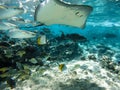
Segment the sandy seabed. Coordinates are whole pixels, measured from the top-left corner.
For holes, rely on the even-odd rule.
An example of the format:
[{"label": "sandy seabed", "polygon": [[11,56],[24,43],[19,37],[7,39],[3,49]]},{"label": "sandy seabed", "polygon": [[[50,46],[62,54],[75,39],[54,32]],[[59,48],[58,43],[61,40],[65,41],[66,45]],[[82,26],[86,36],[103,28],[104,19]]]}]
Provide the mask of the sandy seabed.
[{"label": "sandy seabed", "polygon": [[[40,75],[39,72],[35,72],[31,75],[30,79],[26,80],[23,82],[19,84],[20,83],[17,83],[17,87],[14,89],[12,90],[119,90],[120,86],[120,79],[118,79],[117,74],[114,74],[102,68],[100,64],[98,62],[90,61],[84,61],[74,60],[68,63],[66,62],[67,63],[63,62],[66,64],[66,69],[62,71],[62,72],[58,70],[58,67],[52,67],[52,68],[45,71],[43,76]],[[7,88],[6,90],[8,90]]]}]

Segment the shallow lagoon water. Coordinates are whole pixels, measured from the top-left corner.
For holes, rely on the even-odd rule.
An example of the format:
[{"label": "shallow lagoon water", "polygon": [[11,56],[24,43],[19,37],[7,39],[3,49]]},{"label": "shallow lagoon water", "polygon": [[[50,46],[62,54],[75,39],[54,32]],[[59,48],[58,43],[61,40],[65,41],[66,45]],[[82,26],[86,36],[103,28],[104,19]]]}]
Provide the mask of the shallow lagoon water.
[{"label": "shallow lagoon water", "polygon": [[[19,6],[24,8],[24,13],[20,15],[14,16],[21,18],[27,22],[17,21],[3,20],[3,22],[9,22],[17,25],[20,29],[25,30],[33,31],[38,33],[37,35],[42,32],[46,33],[47,37],[51,40],[51,44],[48,46],[38,46],[36,42],[36,38],[30,39],[31,40],[23,39],[24,40],[15,39],[11,40],[10,38],[11,43],[2,43],[0,49],[1,53],[0,58],[2,64],[0,64],[0,80],[1,78],[0,86],[1,90],[9,90],[12,88],[15,90],[75,90],[73,89],[80,90],[119,90],[120,86],[120,47],[120,20],[119,22],[120,16],[120,0],[95,0],[90,1],[86,0],[66,0],[67,2],[83,4],[92,6],[94,10],[90,15],[86,22],[86,26],[83,30],[79,28],[69,26],[61,25],[39,26],[34,27],[34,16],[35,8],[38,4],[40,0],[15,0],[17,1],[9,0],[0,0],[0,4],[4,5],[15,6]],[[62,38],[62,31],[65,35],[75,33],[79,34],[87,39],[87,41],[76,40],[66,37]],[[1,42],[9,42],[9,38],[7,37],[5,38],[1,38]],[[67,67],[60,71],[59,69],[59,65],[63,64]],[[4,35],[1,31],[1,37],[4,37],[5,33]],[[60,39],[57,38],[59,35]]]}]

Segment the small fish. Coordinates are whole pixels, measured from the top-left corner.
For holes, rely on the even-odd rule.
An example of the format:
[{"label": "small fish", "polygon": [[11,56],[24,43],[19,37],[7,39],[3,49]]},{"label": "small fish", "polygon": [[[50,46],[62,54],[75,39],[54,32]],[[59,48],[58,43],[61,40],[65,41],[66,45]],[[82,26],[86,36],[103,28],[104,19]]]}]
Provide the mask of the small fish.
[{"label": "small fish", "polygon": [[89,15],[93,9],[91,6],[86,5],[82,5],[72,4],[66,3],[62,1],[58,0],[44,0],[41,4],[40,2],[40,6],[39,4],[35,11],[34,19],[42,24],[48,25],[55,24],[61,24],[68,25],[76,27],[83,28],[85,27],[86,21]]},{"label": "small fish", "polygon": [[64,64],[59,64],[59,67],[58,68],[61,72],[67,69],[66,65]]},{"label": "small fish", "polygon": [[37,38],[37,44],[39,45],[43,45],[47,44],[47,40],[46,35],[41,35],[41,36]]},{"label": "small fish", "polygon": [[33,22],[31,20],[25,19],[21,17],[12,17],[8,19],[8,21],[17,25],[23,25],[28,24]]},{"label": "small fish", "polygon": [[0,22],[0,30],[10,30],[16,28],[18,27],[14,24],[6,22]]},{"label": "small fish", "polygon": [[18,17],[12,17],[7,20],[12,21],[24,23],[26,21],[22,18]]},{"label": "small fish", "polygon": [[26,19],[19,17],[13,17],[8,19],[9,22],[14,24],[18,26],[16,27],[23,28],[31,28],[41,26],[40,22],[36,22],[28,19]]},{"label": "small fish", "polygon": [[22,8],[16,7],[12,7],[1,5],[0,6],[0,19],[5,19],[15,16],[24,12],[24,9]]},{"label": "small fish", "polygon": [[16,29],[12,30],[10,30],[7,35],[11,38],[16,38],[20,39],[27,38],[32,38],[36,36],[36,33],[29,31],[22,30]]}]

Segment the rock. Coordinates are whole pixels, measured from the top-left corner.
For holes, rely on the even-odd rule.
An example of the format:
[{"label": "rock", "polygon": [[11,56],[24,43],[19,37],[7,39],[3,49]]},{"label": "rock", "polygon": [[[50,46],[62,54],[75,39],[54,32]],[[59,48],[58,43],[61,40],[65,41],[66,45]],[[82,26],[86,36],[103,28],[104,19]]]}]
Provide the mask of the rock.
[{"label": "rock", "polygon": [[114,58],[115,57],[116,64],[117,62],[119,65],[120,61],[120,53],[116,53],[118,54],[115,54]]},{"label": "rock", "polygon": [[[67,44],[61,44],[57,46],[56,46],[54,50],[50,52],[50,56],[53,57],[57,57],[57,60],[62,60],[60,59],[65,60],[71,60],[76,57],[81,55],[83,51],[81,50],[83,49],[79,48],[77,43],[69,43]],[[62,52],[61,53],[61,51],[62,51]],[[59,54],[59,55],[58,56],[58,54]]]},{"label": "rock", "polygon": [[111,48],[104,45],[99,44],[99,45],[96,46],[96,47],[98,50],[98,55],[100,56],[104,54],[104,56],[106,52],[110,50],[111,51],[112,51]]},{"label": "rock", "polygon": [[[64,83],[60,82],[61,83],[57,84],[57,88],[56,88],[52,90],[105,90],[105,88],[103,87],[101,87],[95,83],[93,83],[86,79],[72,79],[68,80],[68,81]],[[58,88],[59,88],[60,89],[58,89]]]},{"label": "rock", "polygon": [[18,71],[21,73],[19,74],[25,75],[23,74],[30,75],[31,74],[31,70],[29,69],[26,69]]},{"label": "rock", "polygon": [[16,62],[16,68],[20,70],[23,70],[24,68],[22,64],[23,63]]},{"label": "rock", "polygon": [[7,78],[7,83],[11,89],[15,88],[16,84],[16,81],[15,80],[11,78]]},{"label": "rock", "polygon": [[81,56],[80,60],[81,59],[82,60],[86,60],[86,56]]},{"label": "rock", "polygon": [[105,52],[105,56],[106,55],[110,57],[112,57],[113,56],[115,52],[112,50],[108,50]]},{"label": "rock", "polygon": [[9,48],[10,46],[11,45],[7,42],[0,42],[0,48]]},{"label": "rock", "polygon": [[107,33],[103,36],[106,38],[117,38],[117,34],[109,33]]},{"label": "rock", "polygon": [[102,55],[102,58],[100,62],[101,66],[106,69],[112,72],[117,73],[117,70],[115,70],[116,65],[117,64],[113,62],[109,57],[104,55],[103,57]]},{"label": "rock", "polygon": [[48,68],[43,67],[41,68],[38,69],[40,70],[36,70],[40,73],[39,74],[43,75],[44,73],[47,69]]},{"label": "rock", "polygon": [[[44,58],[37,57],[36,59],[38,63],[35,64],[42,66],[44,65]],[[45,63],[47,60],[46,58]]]},{"label": "rock", "polygon": [[26,46],[24,49],[26,53],[25,52],[24,58],[31,59],[31,58],[35,58],[36,57],[38,53],[37,50],[38,50],[36,46],[32,45],[34,46],[30,45],[32,46]]},{"label": "rock", "polygon": [[28,61],[33,64],[37,64],[39,62],[34,58],[32,58]]},{"label": "rock", "polygon": [[24,56],[22,55],[25,55],[27,53],[23,50],[19,51],[15,54],[20,57],[20,58]]},{"label": "rock", "polygon": [[14,55],[13,51],[11,49],[7,49],[3,51],[5,52],[4,53],[5,57],[10,58],[12,58]]},{"label": "rock", "polygon": [[108,72],[106,73],[109,78],[112,78],[114,76],[110,73]]},{"label": "rock", "polygon": [[22,75],[19,75],[19,80],[22,81],[29,79],[29,75],[24,74],[20,74]]},{"label": "rock", "polygon": [[78,69],[80,69],[80,64],[76,64],[75,66],[74,64],[73,70]]},{"label": "rock", "polygon": [[23,68],[26,69],[30,69],[31,66],[27,64],[23,64]]},{"label": "rock", "polygon": [[110,58],[108,56],[104,55],[103,55],[101,59],[103,61],[109,62],[110,60]]},{"label": "rock", "polygon": [[85,37],[75,33],[71,34],[68,34],[67,33],[66,38],[70,39],[74,41],[87,41],[87,37],[86,39]]},{"label": "rock", "polygon": [[73,71],[69,73],[74,77],[78,74],[77,73],[76,71]]},{"label": "rock", "polygon": [[23,69],[25,70],[20,70],[19,72],[19,76],[17,78],[21,81],[25,80],[29,78],[31,74],[31,71],[28,69]]},{"label": "rock", "polygon": [[86,70],[88,69],[88,66],[84,64],[85,65],[80,66],[81,69]]},{"label": "rock", "polygon": [[2,67],[1,69],[0,67],[0,72],[4,73],[5,72],[11,69],[8,67]]},{"label": "rock", "polygon": [[34,46],[28,46],[26,47],[25,48],[25,52],[28,53],[33,53],[38,49]]},{"label": "rock", "polygon": [[88,59],[91,60],[96,61],[96,59],[97,59],[95,55],[91,54],[92,55],[88,55]]},{"label": "rock", "polygon": [[0,74],[0,78],[6,78],[11,77],[11,74],[9,72],[5,72],[5,73]]}]

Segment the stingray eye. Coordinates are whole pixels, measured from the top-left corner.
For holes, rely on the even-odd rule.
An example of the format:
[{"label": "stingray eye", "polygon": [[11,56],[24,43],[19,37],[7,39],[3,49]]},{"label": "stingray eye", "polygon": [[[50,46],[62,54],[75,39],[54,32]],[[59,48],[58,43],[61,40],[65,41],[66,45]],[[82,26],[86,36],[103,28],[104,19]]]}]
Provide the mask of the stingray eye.
[{"label": "stingray eye", "polygon": [[81,14],[80,13],[80,12],[77,12],[74,14],[80,17],[84,16]]}]

